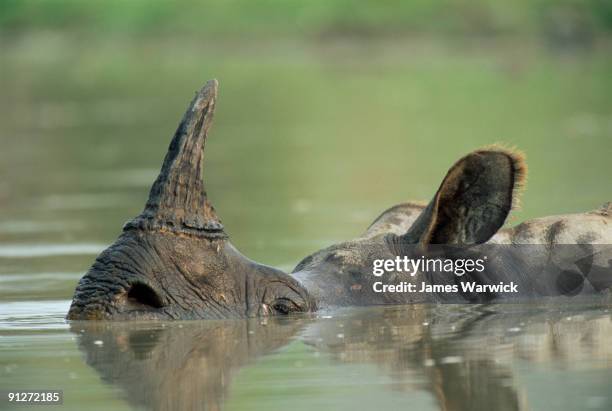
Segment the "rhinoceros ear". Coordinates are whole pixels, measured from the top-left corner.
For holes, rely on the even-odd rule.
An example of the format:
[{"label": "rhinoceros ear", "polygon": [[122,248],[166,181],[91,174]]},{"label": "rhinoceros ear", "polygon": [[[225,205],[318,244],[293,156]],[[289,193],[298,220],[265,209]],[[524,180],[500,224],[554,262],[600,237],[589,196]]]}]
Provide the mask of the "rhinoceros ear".
[{"label": "rhinoceros ear", "polygon": [[204,148],[206,139],[211,126],[218,92],[218,82],[212,79],[198,92],[185,113],[171,142],[159,175],[151,188],[148,200],[142,213],[126,225],[123,230],[136,229],[168,231],[206,237],[225,237],[222,225],[207,197],[202,177]]},{"label": "rhinoceros ear", "polygon": [[451,167],[433,199],[403,238],[412,243],[417,242],[424,244],[478,244],[486,242],[501,228],[513,206],[518,200],[518,190],[522,187],[526,174],[526,167],[522,154],[496,147],[474,151],[461,159]]}]

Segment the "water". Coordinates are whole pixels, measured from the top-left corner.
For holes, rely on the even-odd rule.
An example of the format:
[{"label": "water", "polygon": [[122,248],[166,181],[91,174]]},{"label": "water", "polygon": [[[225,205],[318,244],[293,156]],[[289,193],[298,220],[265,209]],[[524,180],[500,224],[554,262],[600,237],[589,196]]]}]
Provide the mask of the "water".
[{"label": "water", "polygon": [[3,303],[0,320],[2,368],[0,378],[3,388],[64,389],[65,408],[90,409],[224,409],[347,409],[398,408],[472,410],[504,409],[609,409],[612,405],[609,382],[612,377],[612,352],[608,346],[612,333],[612,318],[609,309],[584,305],[569,308],[550,305],[508,306],[417,306],[339,310],[314,316],[266,320],[145,323],[65,323],[62,319],[69,301],[52,301],[31,304]]},{"label": "water", "polygon": [[65,409],[281,409],[308,410],[409,409],[488,410],[522,409],[543,410],[612,409],[612,317],[609,307],[588,304],[501,306],[423,306],[348,309],[283,320],[112,324],[67,323],[64,319],[75,284],[100,250],[116,238],[123,223],[141,210],[172,133],[194,90],[209,78],[218,77],[221,83],[218,112],[207,149],[205,174],[209,193],[235,245],[252,259],[288,270],[307,254],[319,248],[358,235],[385,208],[407,199],[429,199],[452,162],[471,149],[501,140],[527,151],[531,175],[522,210],[515,213],[514,222],[539,215],[590,210],[611,199],[609,180],[612,170],[612,99],[610,91],[611,55],[596,49],[573,55],[558,55],[535,44],[520,42],[488,47],[389,40],[278,41],[228,44],[169,37],[163,39],[83,37],[62,33],[30,33],[18,38],[3,38],[0,109],[0,389],[64,389]]}]

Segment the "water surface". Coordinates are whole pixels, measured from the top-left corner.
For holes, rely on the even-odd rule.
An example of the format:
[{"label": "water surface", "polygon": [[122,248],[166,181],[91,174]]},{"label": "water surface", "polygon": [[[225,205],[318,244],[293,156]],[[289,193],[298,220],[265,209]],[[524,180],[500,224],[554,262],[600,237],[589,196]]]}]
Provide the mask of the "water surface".
[{"label": "water surface", "polygon": [[64,389],[65,409],[255,409],[332,410],[410,409],[427,410],[612,409],[612,319],[609,307],[589,303],[509,306],[416,306],[343,310],[283,320],[110,324],[67,323],[64,319],[76,283],[99,252],[116,238],[123,223],[141,211],[174,129],[194,90],[214,76],[222,82],[218,110],[207,148],[205,174],[208,191],[234,243],[250,258],[288,270],[313,250],[360,234],[381,211],[402,200],[430,198],[450,165],[467,151],[496,141],[518,146],[527,153],[531,173],[521,212],[517,210],[510,224],[530,216],[591,210],[611,199],[612,106],[610,53],[596,49],[562,55],[527,41],[490,46],[392,39],[295,40],[217,42],[172,37],[107,39],[103,36],[32,32],[16,38],[3,38],[0,110],[0,389]]},{"label": "water surface", "polygon": [[65,408],[109,409],[271,409],[389,409],[511,410],[522,409],[609,409],[612,403],[609,382],[612,377],[612,352],[608,343],[612,337],[612,318],[609,308],[584,304],[572,308],[553,304],[469,306],[456,305],[347,309],[303,317],[255,320],[127,323],[65,323],[62,319],[69,301],[50,301],[37,304],[7,303],[0,306],[1,356],[0,384],[5,388],[64,389]]}]

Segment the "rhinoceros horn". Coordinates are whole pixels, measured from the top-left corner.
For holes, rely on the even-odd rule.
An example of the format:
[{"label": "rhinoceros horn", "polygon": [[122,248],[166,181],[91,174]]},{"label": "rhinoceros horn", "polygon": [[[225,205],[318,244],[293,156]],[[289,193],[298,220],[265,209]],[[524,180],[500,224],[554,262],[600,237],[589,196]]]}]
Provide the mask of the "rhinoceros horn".
[{"label": "rhinoceros horn", "polygon": [[160,172],[150,191],[149,197],[143,212],[125,225],[124,230],[138,228],[148,230],[170,231],[210,238],[226,237],[221,222],[207,197],[202,176],[204,147],[208,132],[211,126],[218,92],[218,81],[210,80],[199,90],[189,106],[171,142]]}]

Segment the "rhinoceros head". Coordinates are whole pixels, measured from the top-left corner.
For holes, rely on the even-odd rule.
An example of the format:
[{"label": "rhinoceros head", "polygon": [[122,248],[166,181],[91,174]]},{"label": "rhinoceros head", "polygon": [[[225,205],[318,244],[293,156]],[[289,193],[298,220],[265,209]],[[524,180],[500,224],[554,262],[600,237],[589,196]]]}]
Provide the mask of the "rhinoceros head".
[{"label": "rhinoceros head", "polygon": [[99,255],[90,269],[78,284],[68,315],[68,319],[144,319],[148,318],[173,319],[242,317],[312,310],[314,306],[306,291],[298,282],[279,270],[253,262],[244,256],[230,243],[219,218],[207,197],[202,177],[204,144],[210,128],[217,97],[218,82],[211,80],[199,91],[187,110],[172,140],[159,175],[151,188],[149,198],[142,213],[125,225],[122,233],[116,241]]}]

